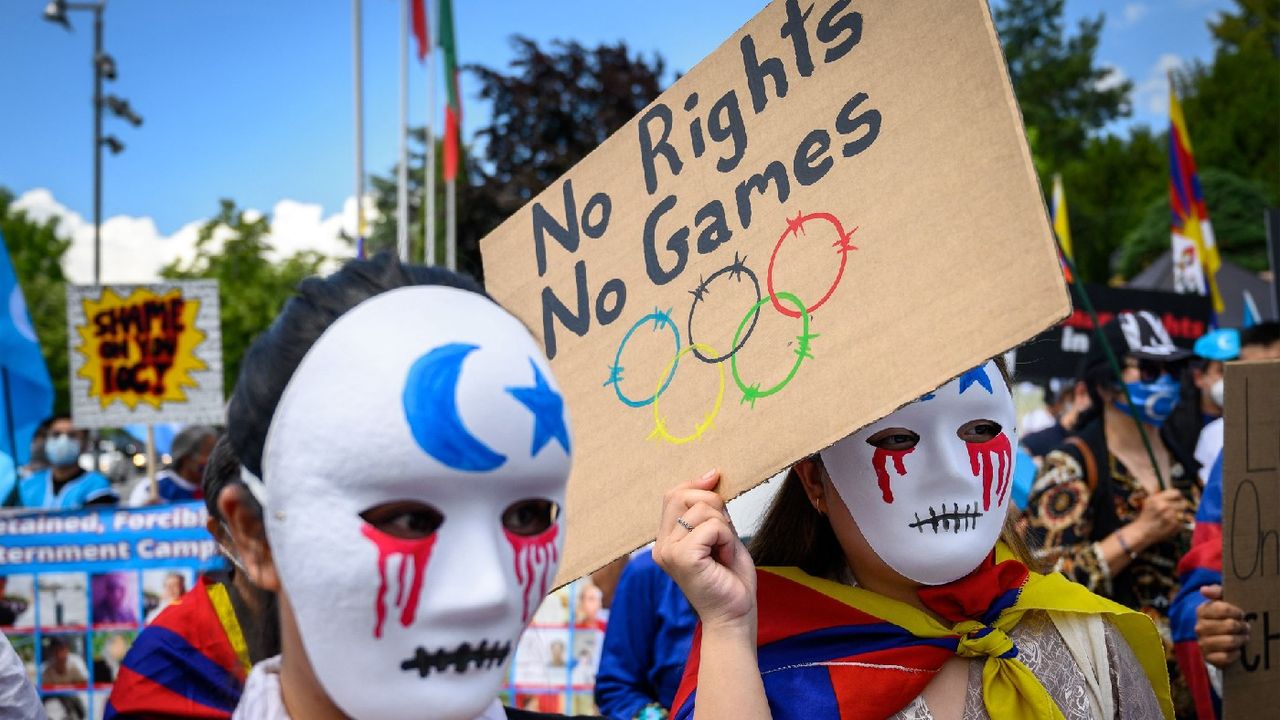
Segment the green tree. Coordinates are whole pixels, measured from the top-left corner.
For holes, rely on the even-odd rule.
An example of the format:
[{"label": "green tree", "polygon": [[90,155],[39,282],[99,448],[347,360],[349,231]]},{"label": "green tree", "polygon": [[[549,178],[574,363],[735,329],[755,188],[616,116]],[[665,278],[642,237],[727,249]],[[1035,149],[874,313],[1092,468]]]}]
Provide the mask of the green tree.
[{"label": "green tree", "polygon": [[[222,199],[218,213],[200,228],[196,245],[196,256],[189,262],[175,261],[161,269],[162,277],[173,279],[213,279],[218,281],[223,352],[224,388],[229,395],[239,372],[242,357],[256,336],[268,327],[301,280],[318,273],[327,259],[315,251],[300,251],[278,263],[267,259],[272,248],[268,240],[270,229],[269,221],[261,215],[252,217],[230,200]],[[216,239],[224,239],[219,247]]]},{"label": "green tree", "polygon": [[23,212],[12,207],[13,195],[6,189],[0,187],[0,227],[27,304],[55,390],[55,412],[70,412],[69,387],[68,343],[66,317],[66,278],[60,265],[71,244],[71,240],[58,237],[59,221],[52,218],[42,223],[34,221]]},{"label": "green tree", "polygon": [[[1223,170],[1207,169],[1200,172],[1201,183],[1214,231],[1215,239],[1222,257],[1250,270],[1261,271],[1268,267],[1265,232],[1261,219],[1268,204],[1265,187],[1256,181],[1248,180]],[[1138,223],[1125,237],[1116,259],[1116,270],[1125,277],[1132,277],[1170,248],[1170,210],[1166,195],[1147,204]]]},{"label": "green tree", "polygon": [[[479,241],[609,137],[661,93],[664,64],[661,58],[633,55],[624,43],[586,47],[576,42],[555,41],[545,50],[530,38],[513,37],[516,53],[507,71],[476,65],[464,67],[481,81],[480,97],[492,105],[491,120],[477,132],[478,155],[472,156],[464,149],[457,191],[458,201],[457,236],[459,269],[482,277]],[[380,215],[372,229],[367,249],[395,248],[396,168],[387,176],[373,178],[372,185]],[[410,208],[415,257],[421,257],[421,193],[423,133],[415,130],[410,165]],[[444,184],[437,176],[437,204],[439,236],[443,238]],[[436,256],[443,262],[443,247]]]},{"label": "green tree", "polygon": [[1051,167],[1061,167],[1065,161],[1081,154],[1090,135],[1112,121],[1129,113],[1128,95],[1132,87],[1130,81],[1106,82],[1109,70],[1096,64],[1095,55],[1104,21],[1104,16],[1080,21],[1076,34],[1068,35],[1064,29],[1063,12],[1064,0],[1004,0],[993,12],[996,28],[1002,43],[1012,82],[1026,125],[1037,132],[1037,151]]}]

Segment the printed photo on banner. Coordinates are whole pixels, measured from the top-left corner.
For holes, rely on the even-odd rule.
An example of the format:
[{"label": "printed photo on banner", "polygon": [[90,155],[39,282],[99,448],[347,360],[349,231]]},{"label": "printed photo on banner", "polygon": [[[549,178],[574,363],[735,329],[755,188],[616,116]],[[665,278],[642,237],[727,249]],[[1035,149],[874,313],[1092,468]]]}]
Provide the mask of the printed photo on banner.
[{"label": "printed photo on banner", "polygon": [[146,623],[150,624],[163,610],[193,587],[195,583],[195,573],[187,568],[170,568],[172,569],[149,570],[143,571],[142,578],[143,605]]},{"label": "printed photo on banner", "polygon": [[49,631],[64,629],[84,629],[88,623],[88,575],[82,572],[40,574],[37,578],[39,625],[42,630]]},{"label": "printed photo on banner", "polygon": [[[89,719],[87,693],[62,693],[44,696],[43,704],[48,720],[84,720]],[[100,718],[101,714],[95,714],[94,719]]]},{"label": "printed photo on banner", "polygon": [[136,626],[141,618],[138,599],[138,578],[136,572],[124,571],[114,571],[91,575],[92,620],[94,628],[118,626]]},{"label": "printed photo on banner", "polygon": [[71,365],[72,416],[78,426],[88,428],[166,422],[221,423],[224,405],[218,290],[214,281],[184,281],[152,285],[74,286],[67,289],[68,349]]},{"label": "printed photo on banner", "polygon": [[86,661],[85,644],[85,635],[82,633],[48,634],[42,638],[41,646],[40,685],[43,690],[64,690],[86,688],[89,682],[89,669]]},{"label": "printed photo on banner", "polygon": [[122,630],[110,632],[95,632],[92,637],[93,653],[93,683],[95,687],[110,686],[118,676],[122,661],[137,636],[137,630]]},{"label": "printed photo on banner", "polygon": [[35,589],[34,576],[25,574],[8,576],[0,575],[0,630],[7,632],[12,628],[30,628],[34,626],[35,606]]}]

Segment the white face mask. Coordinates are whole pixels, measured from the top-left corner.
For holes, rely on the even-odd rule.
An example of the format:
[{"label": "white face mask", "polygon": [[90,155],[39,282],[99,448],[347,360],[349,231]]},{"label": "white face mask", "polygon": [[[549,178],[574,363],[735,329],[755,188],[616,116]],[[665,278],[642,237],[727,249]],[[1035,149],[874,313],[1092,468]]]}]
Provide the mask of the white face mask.
[{"label": "white face mask", "polygon": [[[990,361],[826,449],[820,455],[834,485],[868,543],[881,559],[902,576],[926,585],[941,585],[960,578],[974,570],[995,546],[1007,512],[1013,460],[1012,449],[1017,445],[1014,404],[997,366]],[[877,435],[890,428],[904,428],[888,437]],[[885,449],[866,442],[874,436]]]},{"label": "white face mask", "polygon": [[[570,467],[568,418],[552,374],[540,348],[518,320],[481,295],[452,288],[413,287],[382,293],[346,313],[322,335],[293,375],[274,414],[264,451],[265,515],[274,561],[315,674],[336,705],[356,720],[399,720],[429,716],[451,720],[472,719],[492,704],[507,675],[515,643],[553,581],[563,540],[563,516],[549,511],[547,501],[561,508]],[[435,530],[421,539],[396,538],[363,521],[361,512],[400,500],[428,505],[444,519]]]},{"label": "white face mask", "polygon": [[1214,404],[1219,408],[1224,408],[1224,383],[1223,378],[1219,378],[1214,381],[1210,388],[1210,397]]}]

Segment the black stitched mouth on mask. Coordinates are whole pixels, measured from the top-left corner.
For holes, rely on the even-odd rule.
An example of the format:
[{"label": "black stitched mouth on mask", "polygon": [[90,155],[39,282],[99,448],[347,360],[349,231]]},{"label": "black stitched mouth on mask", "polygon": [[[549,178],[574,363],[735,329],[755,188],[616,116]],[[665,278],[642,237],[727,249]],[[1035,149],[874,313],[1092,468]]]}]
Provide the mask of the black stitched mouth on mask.
[{"label": "black stitched mouth on mask", "polygon": [[984,514],[977,510],[978,502],[968,503],[962,508],[958,503],[951,503],[952,508],[948,509],[945,502],[936,507],[930,506],[928,510],[928,516],[922,518],[919,513],[915,513],[916,521],[912,523],[908,523],[908,527],[917,529],[923,534],[925,526],[930,526],[935,534],[948,532],[957,533],[971,530],[976,528],[976,520]]},{"label": "black stitched mouth on mask", "polygon": [[504,662],[511,650],[511,642],[491,644],[486,639],[475,646],[465,642],[453,650],[439,649],[429,653],[424,647],[419,646],[412,657],[403,661],[400,668],[404,671],[417,671],[420,677],[425,678],[434,670],[440,674],[452,668],[458,673],[463,673],[473,668],[477,670],[499,666]]}]

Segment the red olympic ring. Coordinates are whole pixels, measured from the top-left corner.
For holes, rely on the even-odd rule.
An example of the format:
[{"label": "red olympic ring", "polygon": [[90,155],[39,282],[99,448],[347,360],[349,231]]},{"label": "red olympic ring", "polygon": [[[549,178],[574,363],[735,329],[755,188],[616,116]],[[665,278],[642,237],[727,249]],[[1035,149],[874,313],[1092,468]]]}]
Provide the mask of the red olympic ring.
[{"label": "red olympic ring", "polygon": [[778,253],[788,235],[793,234],[798,235],[807,221],[817,219],[825,220],[834,226],[840,238],[833,246],[839,248],[840,264],[835,278],[825,293],[818,301],[804,310],[810,315],[831,297],[841,282],[846,265],[849,251],[857,248],[847,243],[857,228],[846,234],[840,221],[831,213],[820,212],[806,215],[798,214],[794,219],[788,219],[788,223],[773,249],[768,266],[766,282],[769,296],[774,309],[783,315],[793,318],[801,318],[801,312],[783,307],[775,291],[773,277],[775,264]]}]

